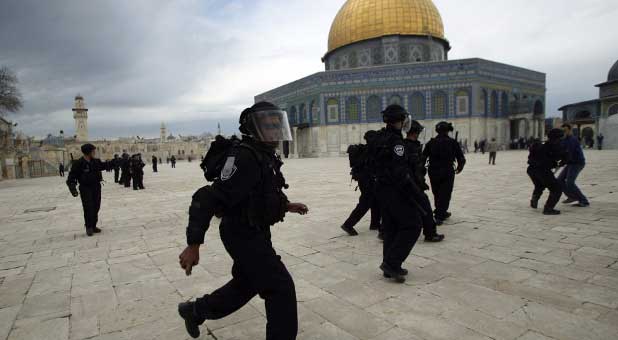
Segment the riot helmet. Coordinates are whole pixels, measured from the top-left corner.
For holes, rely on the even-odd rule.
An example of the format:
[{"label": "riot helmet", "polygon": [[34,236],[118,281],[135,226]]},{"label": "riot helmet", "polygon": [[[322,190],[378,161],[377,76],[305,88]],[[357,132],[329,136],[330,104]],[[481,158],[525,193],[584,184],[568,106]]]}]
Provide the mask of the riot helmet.
[{"label": "riot helmet", "polygon": [[409,117],[409,113],[401,106],[396,104],[392,104],[387,107],[382,113],[383,117],[383,121],[388,124],[389,123],[405,122],[407,117]]},{"label": "riot helmet", "polygon": [[454,131],[454,128],[452,124],[448,122],[444,121],[442,121],[437,124],[435,129],[438,134],[447,134],[450,132]]},{"label": "riot helmet", "polygon": [[245,135],[250,136],[256,140],[267,143],[281,142],[286,141],[292,141],[292,135],[286,112],[270,102],[260,102],[244,110],[241,114],[239,122],[240,124],[240,132]]},{"label": "riot helmet", "polygon": [[[407,129],[408,130],[403,130],[408,134],[417,133],[415,134],[420,135],[424,130],[424,126],[422,126],[419,122],[415,120],[411,120]],[[404,127],[405,129],[405,125],[404,123]]]}]

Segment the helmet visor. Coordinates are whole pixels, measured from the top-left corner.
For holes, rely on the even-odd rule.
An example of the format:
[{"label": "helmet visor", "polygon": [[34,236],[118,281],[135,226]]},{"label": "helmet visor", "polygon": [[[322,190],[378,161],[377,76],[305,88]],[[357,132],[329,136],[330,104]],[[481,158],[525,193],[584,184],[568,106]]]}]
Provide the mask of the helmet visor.
[{"label": "helmet visor", "polygon": [[273,142],[292,141],[292,135],[286,112],[282,110],[266,110],[264,111],[256,111],[251,114],[251,120],[255,129],[253,138],[263,142]]},{"label": "helmet visor", "polygon": [[405,119],[403,124],[402,131],[407,134],[411,132],[410,131],[412,127],[412,119],[410,115],[408,114]]}]

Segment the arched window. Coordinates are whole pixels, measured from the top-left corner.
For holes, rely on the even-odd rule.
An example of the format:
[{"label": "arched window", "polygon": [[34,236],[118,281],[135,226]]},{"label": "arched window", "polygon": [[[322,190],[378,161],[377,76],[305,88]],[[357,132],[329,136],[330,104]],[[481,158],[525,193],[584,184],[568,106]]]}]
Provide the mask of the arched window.
[{"label": "arched window", "polygon": [[334,98],[332,98],[327,101],[327,105],[328,121],[330,123],[334,123],[339,122],[339,103],[338,99]]},{"label": "arched window", "polygon": [[442,118],[447,116],[447,97],[445,93],[440,91],[439,91],[432,94],[432,118]]},{"label": "arched window", "polygon": [[417,92],[410,97],[410,100],[409,111],[415,119],[420,120],[425,119],[426,116],[424,100],[424,96],[420,93]]},{"label": "arched window", "polygon": [[422,53],[419,47],[417,46],[416,46],[412,49],[411,60],[413,62],[421,62],[422,60]]},{"label": "arched window", "polygon": [[375,95],[371,95],[367,100],[367,104],[366,108],[367,112],[367,121],[372,122],[380,122],[381,120],[382,102],[381,98]]},{"label": "arched window", "polygon": [[294,125],[298,124],[297,123],[297,110],[295,106],[291,106],[288,111],[288,114],[289,124]]},{"label": "arched window", "polygon": [[391,96],[388,103],[390,104],[388,105],[394,105],[394,104],[398,105],[403,106],[403,101],[401,96],[397,95],[392,95],[394,96]]},{"label": "arched window", "polygon": [[504,115],[508,115],[509,113],[509,97],[507,93],[505,92],[503,92],[501,98],[502,96],[501,107],[501,114]]},{"label": "arched window", "polygon": [[359,122],[360,120],[360,105],[359,101],[357,97],[349,97],[346,104],[347,112],[347,121],[350,122]]},{"label": "arched window", "polygon": [[492,91],[491,94],[490,106],[489,113],[493,116],[497,116],[498,112],[498,95],[496,91]]},{"label": "arched window", "polygon": [[300,105],[299,110],[299,123],[303,124],[308,122],[307,112],[305,104],[304,103]]},{"label": "arched window", "polygon": [[544,113],[544,106],[542,101],[538,100],[537,100],[534,105],[534,115],[543,115]]},{"label": "arched window", "polygon": [[456,106],[456,110],[455,110],[457,115],[468,115],[469,113],[469,96],[468,91],[464,90],[460,90],[455,93],[456,98],[455,102]]},{"label": "arched window", "polygon": [[487,113],[487,91],[483,89],[481,89],[479,96],[477,111],[481,114],[484,115]]},{"label": "arched window", "polygon": [[311,113],[311,119],[313,123],[318,124],[320,120],[320,109],[315,100],[314,99],[311,103],[310,111]]},{"label": "arched window", "polygon": [[615,105],[610,106],[608,110],[608,117],[614,115],[618,114],[618,104],[613,104]]}]

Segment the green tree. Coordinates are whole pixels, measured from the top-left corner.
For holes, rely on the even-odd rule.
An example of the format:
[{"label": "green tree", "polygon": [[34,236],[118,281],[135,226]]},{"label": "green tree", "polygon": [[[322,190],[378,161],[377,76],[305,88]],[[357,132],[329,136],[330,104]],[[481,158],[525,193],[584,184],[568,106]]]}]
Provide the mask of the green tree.
[{"label": "green tree", "polygon": [[23,106],[22,97],[20,92],[17,86],[18,84],[18,79],[14,72],[7,67],[2,66],[4,67],[0,67],[0,114],[4,114],[8,112],[18,112]]}]

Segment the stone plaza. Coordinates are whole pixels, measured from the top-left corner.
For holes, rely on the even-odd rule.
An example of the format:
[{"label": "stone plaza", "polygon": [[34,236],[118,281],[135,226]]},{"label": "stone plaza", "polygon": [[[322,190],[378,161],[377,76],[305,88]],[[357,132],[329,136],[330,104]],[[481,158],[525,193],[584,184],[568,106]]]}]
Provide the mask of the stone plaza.
[{"label": "stone plaza", "polygon": [[[588,165],[578,181],[593,205],[588,208],[562,207],[563,215],[550,218],[528,207],[532,186],[525,173],[526,152],[499,152],[497,166],[488,166],[486,155],[468,154],[468,167],[457,177],[451,220],[439,229],[448,237],[442,244],[427,244],[419,241],[406,265],[411,274],[403,286],[384,279],[378,269],[381,259],[381,244],[364,219],[359,225],[360,237],[347,237],[339,228],[359,198],[345,158],[289,159],[283,169],[290,184],[289,198],[310,205],[309,216],[288,216],[285,222],[273,228],[273,243],[295,279],[300,321],[299,340],[612,340],[618,336],[618,151],[587,151]],[[127,190],[113,183],[112,174],[106,174],[100,222],[103,233],[89,239],[85,234],[80,200],[71,197],[62,177],[0,182],[0,340],[141,339],[181,340],[189,338],[175,309],[178,303],[208,293],[230,279],[231,262],[218,237],[218,229],[214,224],[202,249],[200,264],[188,278],[178,264],[178,255],[184,247],[188,207],[194,190],[206,184],[197,163],[179,163],[177,170],[162,165],[157,175],[146,170],[144,191]],[[208,321],[202,328],[202,340],[264,340],[265,321],[263,301],[257,298],[239,312],[224,320]]]}]

